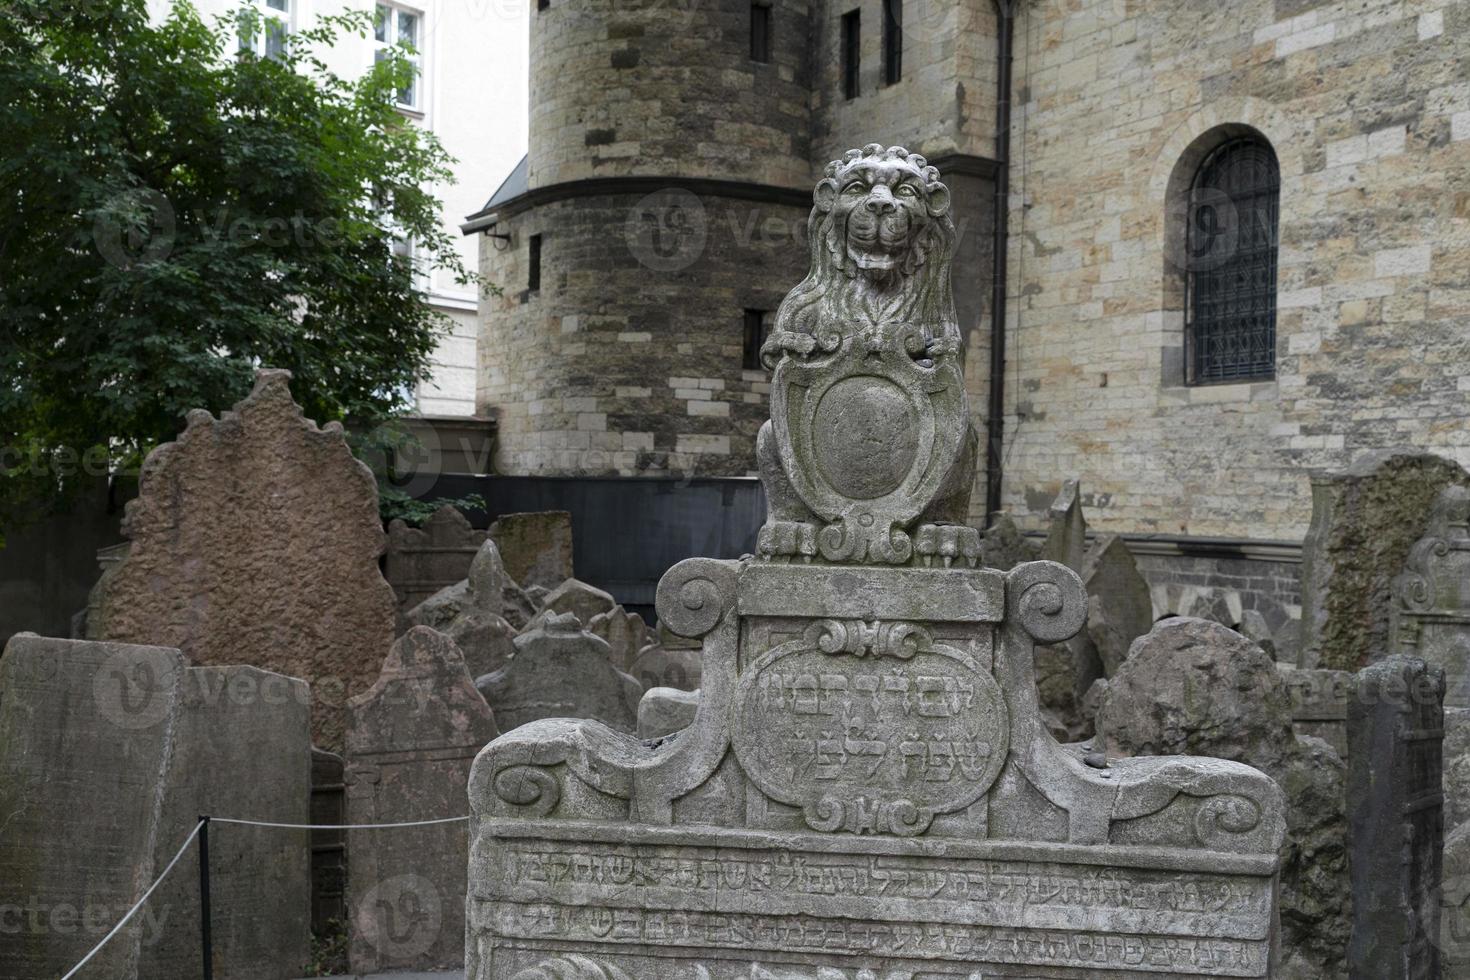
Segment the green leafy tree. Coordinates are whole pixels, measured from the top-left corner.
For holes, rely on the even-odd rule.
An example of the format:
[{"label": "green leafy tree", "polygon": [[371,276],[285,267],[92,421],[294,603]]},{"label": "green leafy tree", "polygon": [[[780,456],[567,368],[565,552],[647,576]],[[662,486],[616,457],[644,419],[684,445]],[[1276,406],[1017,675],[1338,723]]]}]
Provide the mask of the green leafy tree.
[{"label": "green leafy tree", "polygon": [[[316,56],[340,37],[372,30],[372,15],[358,11],[325,18],[267,58],[240,40],[266,28],[250,15],[207,24],[188,3],[177,2],[165,21],[149,22],[144,0],[5,0],[0,6],[0,446],[0,534],[64,500],[70,473],[136,461],[152,446],[176,435],[189,409],[222,410],[248,393],[258,365],[292,369],[294,392],[310,418],[368,426],[403,409],[448,321],[429,307],[419,287],[428,269],[450,269],[463,283],[472,280],[443,225],[433,186],[451,179],[451,160],[435,137],[396,111],[393,94],[411,81],[414,67],[402,48],[359,79],[339,78]],[[394,246],[412,240],[412,262]]]}]

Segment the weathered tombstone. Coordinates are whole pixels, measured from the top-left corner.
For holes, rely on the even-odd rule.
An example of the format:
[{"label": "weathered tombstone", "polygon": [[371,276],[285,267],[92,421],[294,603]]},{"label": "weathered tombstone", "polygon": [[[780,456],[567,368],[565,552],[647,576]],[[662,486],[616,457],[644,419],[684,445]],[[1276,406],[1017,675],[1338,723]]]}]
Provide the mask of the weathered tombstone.
[{"label": "weathered tombstone", "polygon": [[[406,613],[404,617],[405,626],[424,626],[444,632],[456,632],[456,622],[466,617],[472,617],[481,625],[503,619],[513,632],[524,628],[536,612],[536,608],[521,588],[506,572],[496,543],[488,539],[479,548],[470,565],[465,579],[442,589]],[[465,634],[468,626],[458,630]]]},{"label": "weathered tombstone", "polygon": [[683,730],[692,724],[700,702],[699,692],[659,687],[646,691],[638,707],[638,735],[642,740],[658,739]]},{"label": "weathered tombstone", "polygon": [[582,624],[589,624],[597,616],[613,612],[618,606],[615,599],[607,592],[576,579],[568,579],[549,592],[542,602],[541,610],[533,622],[538,622],[553,614],[574,614]]},{"label": "weathered tombstone", "polygon": [[505,732],[544,718],[594,719],[621,732],[633,733],[637,725],[637,707],[644,690],[634,678],[612,666],[607,642],[582,628],[574,614],[553,614],[514,640],[516,655],[504,668],[479,678],[475,684],[495,711],[497,719]]},{"label": "weathered tombstone", "polygon": [[131,542],[127,557],[100,580],[87,620],[90,639],[159,643],[180,648],[193,666],[252,665],[311,682],[314,696],[313,735],[324,748],[340,747],[346,697],[368,687],[394,634],[396,600],[377,563],[384,544],[374,477],[365,465],[353,458],[339,423],[318,428],[291,398],[287,371],[261,370],[251,395],[217,420],[203,410],[192,411],[178,441],[155,448],[143,465],[138,498],[128,504],[123,530]]},{"label": "weathered tombstone", "polygon": [[1038,557],[1037,550],[1020,530],[1009,513],[1001,511],[992,516],[991,526],[982,533],[981,544],[981,565],[1006,571],[1021,563],[1034,560]]},{"label": "weathered tombstone", "polygon": [[1433,500],[1427,532],[1411,547],[1405,571],[1394,580],[1390,638],[1393,652],[1419,657],[1444,669],[1447,685],[1446,704],[1451,707],[1470,707],[1470,489],[1450,485]]},{"label": "weathered tombstone", "polygon": [[1080,573],[1086,549],[1086,523],[1081,500],[1080,481],[1074,478],[1065,481],[1049,512],[1050,523],[1047,536],[1041,550],[1040,558],[1058,562]]},{"label": "weathered tombstone", "polygon": [[604,639],[609,644],[611,661],[618,669],[627,673],[634,673],[632,668],[642,650],[655,639],[640,615],[628,612],[621,606],[616,606],[610,611],[592,616],[587,625],[588,631]]},{"label": "weathered tombstone", "polygon": [[1445,980],[1455,980],[1470,973],[1470,821],[1459,825],[1445,836],[1443,847],[1442,879],[1438,892],[1439,909],[1438,938]]},{"label": "weathered tombstone", "polygon": [[672,642],[661,632],[659,640],[642,648],[628,670],[646,692],[660,686],[685,691],[694,691],[700,687],[703,666],[701,648],[688,646],[687,641]]},{"label": "weathered tombstone", "polygon": [[[394,644],[372,689],[349,703],[350,724],[346,744],[347,822],[354,825],[410,822],[454,818],[464,814],[468,772],[475,754],[498,733],[496,719],[473,684],[460,653],[450,639],[426,627],[414,627]],[[348,832],[348,904],[351,923],[348,953],[351,969],[356,973],[451,968],[463,962],[464,947],[463,896],[468,840],[466,823],[456,822],[427,826]]]},{"label": "weathered tombstone", "polygon": [[[45,638],[23,633],[11,638],[0,661],[0,907],[5,934],[0,939],[0,977],[57,978],[68,972],[116,925],[155,879],[157,851],[177,852],[196,820],[177,826],[162,825],[163,790],[182,697],[183,656],[175,649]],[[78,975],[79,980],[122,980],[135,976],[141,944],[155,942],[168,924],[147,906]]]},{"label": "weathered tombstone", "polygon": [[[946,190],[922,158],[874,145],[831,164],[815,195],[812,275],[783,303],[764,354],[775,363],[770,419],[757,446],[770,511],[753,559],[686,559],[662,577],[655,602],[664,627],[703,643],[703,698],[690,728],[650,746],[596,722],[551,718],[504,734],[477,757],[469,789],[474,812],[466,973],[469,980],[538,980],[546,977],[675,980],[1039,977],[1268,976],[1273,950],[1277,854],[1285,829],[1281,789],[1259,771],[1227,760],[1178,758],[1090,762],[1056,744],[1039,726],[1031,661],[1033,644],[1065,642],[1084,625],[1087,596],[1076,573],[1052,561],[1023,564],[1006,573],[933,558],[978,552],[978,532],[963,525],[974,455],[948,272],[954,237]],[[915,311],[903,323],[875,318],[885,308]],[[875,229],[897,207],[903,219]]]},{"label": "weathered tombstone", "polygon": [[1351,672],[1321,669],[1304,669],[1278,664],[1278,670],[1291,698],[1292,707],[1291,714],[1293,729],[1299,735],[1318,737],[1330,744],[1345,761],[1350,757],[1347,733],[1349,693],[1353,676]]},{"label": "weathered tombstone", "polygon": [[1415,980],[1440,977],[1439,929],[1443,836],[1442,748],[1445,681],[1443,672],[1419,659],[1395,656],[1365,668],[1355,676],[1349,706],[1350,763],[1347,794],[1352,887],[1353,925],[1348,955],[1350,977],[1354,980]]},{"label": "weathered tombstone", "polygon": [[525,588],[538,587],[550,590],[574,576],[574,561],[572,517],[567,511],[548,511],[500,515],[490,526],[489,535],[499,546],[509,574]]},{"label": "weathered tombstone", "polygon": [[1337,976],[1342,972],[1350,924],[1343,760],[1321,739],[1296,736],[1292,728],[1291,699],[1277,665],[1258,646],[1224,625],[1200,619],[1174,617],[1160,621],[1150,633],[1136,641],[1127,660],[1102,693],[1097,718],[1097,747],[1112,755],[1169,757],[1189,752],[1244,763],[1268,773],[1285,789],[1288,832],[1281,871],[1283,964],[1278,976],[1304,980]]},{"label": "weathered tombstone", "polygon": [[401,519],[392,521],[388,529],[388,542],[384,557],[384,574],[397,596],[400,613],[404,614],[440,590],[453,585],[468,576],[470,565],[487,536],[487,531],[474,529],[461,512],[452,505],[444,505],[436,510],[420,527],[411,527]]},{"label": "weathered tombstone", "polygon": [[1302,605],[1299,664],[1304,667],[1322,667],[1353,671],[1390,651],[1390,618],[1393,579],[1405,569],[1414,543],[1424,533],[1434,500],[1449,486],[1470,486],[1470,474],[1449,459],[1411,450],[1386,450],[1361,456],[1345,471],[1312,478],[1313,515],[1303,544]]},{"label": "weathered tombstone", "polygon": [[[165,791],[161,826],[175,832],[192,826],[200,814],[240,819],[299,824],[308,823],[310,790],[310,692],[307,683],[247,666],[190,668],[184,674],[182,703]],[[295,980],[310,959],[310,857],[307,831],[220,824],[210,834],[212,952],[215,976],[264,980]],[[154,942],[144,942],[138,976],[147,980],[196,980],[200,974],[201,940],[197,854],[186,858],[148,903],[163,928]],[[155,867],[163,868],[177,850],[178,840],[160,838],[155,849]]]},{"label": "weathered tombstone", "polygon": [[346,824],[344,760],[340,755],[312,747],[310,822],[320,828],[311,831],[312,877],[311,917],[312,933],[324,937],[346,924],[346,833],[340,827]]}]

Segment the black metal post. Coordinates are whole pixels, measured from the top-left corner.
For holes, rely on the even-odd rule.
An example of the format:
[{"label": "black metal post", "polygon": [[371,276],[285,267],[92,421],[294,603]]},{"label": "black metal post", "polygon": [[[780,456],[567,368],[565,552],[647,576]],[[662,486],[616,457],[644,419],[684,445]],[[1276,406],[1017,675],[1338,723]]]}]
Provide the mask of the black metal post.
[{"label": "black metal post", "polygon": [[202,949],[202,980],[213,980],[212,965],[211,908],[208,839],[210,817],[202,814],[199,818],[201,826],[198,840],[199,850],[200,925]]}]

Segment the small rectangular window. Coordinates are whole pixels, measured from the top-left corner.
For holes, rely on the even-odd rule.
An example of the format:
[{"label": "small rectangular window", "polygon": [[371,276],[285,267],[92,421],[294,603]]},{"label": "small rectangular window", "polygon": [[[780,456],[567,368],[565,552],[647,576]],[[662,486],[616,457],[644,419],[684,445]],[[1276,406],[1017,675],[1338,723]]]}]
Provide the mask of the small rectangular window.
[{"label": "small rectangular window", "polygon": [[747,370],[757,370],[761,368],[760,352],[765,340],[765,311],[747,308],[744,312],[744,325],[742,367]]},{"label": "small rectangular window", "polygon": [[887,85],[897,84],[902,78],[903,16],[903,0],[884,0],[883,48],[884,82]]},{"label": "small rectangular window", "polygon": [[841,55],[844,97],[849,100],[857,97],[859,93],[860,43],[860,11],[854,10],[843,15],[841,25],[842,32]]},{"label": "small rectangular window", "polygon": [[538,12],[547,10],[550,6],[550,0],[537,0],[537,8]]},{"label": "small rectangular window", "polygon": [[290,0],[251,0],[242,10],[252,10],[255,16],[255,22],[252,29],[246,30],[242,27],[239,39],[239,50],[252,52],[259,57],[278,59],[285,57],[291,26],[292,7]]},{"label": "small rectangular window", "polygon": [[536,291],[540,289],[541,283],[542,235],[530,235],[529,244],[529,253],[527,287],[531,291]]},{"label": "small rectangular window", "polygon": [[762,63],[770,63],[771,56],[772,7],[764,3],[757,2],[752,4],[750,14],[750,54],[751,60]]},{"label": "small rectangular window", "polygon": [[421,46],[421,13],[378,2],[376,6],[373,42],[375,63],[388,59],[391,47],[403,46],[414,69],[413,77],[406,87],[398,89],[396,101],[400,108],[418,111],[421,107],[420,81],[423,75],[423,58]]}]

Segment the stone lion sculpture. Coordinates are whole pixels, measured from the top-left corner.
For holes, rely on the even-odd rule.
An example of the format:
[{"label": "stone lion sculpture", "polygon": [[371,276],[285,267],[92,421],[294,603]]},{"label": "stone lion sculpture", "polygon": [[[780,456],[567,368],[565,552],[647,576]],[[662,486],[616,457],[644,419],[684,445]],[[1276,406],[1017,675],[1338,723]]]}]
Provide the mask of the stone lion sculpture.
[{"label": "stone lion sculpture", "polygon": [[[769,557],[808,557],[850,551],[889,563],[905,561],[911,553],[909,530],[918,525],[913,542],[921,559],[978,563],[979,533],[966,525],[978,443],[968,418],[960,368],[963,346],[953,298],[951,267],[957,236],[951,213],[951,196],[937,169],[904,148],[871,144],[830,163],[815,188],[809,226],[811,269],[779,306],[773,331],[760,352],[780,389],[783,367],[789,380],[806,366],[821,373],[825,358],[870,360],[873,372],[909,378],[898,383],[910,390],[927,385],[956,389],[937,425],[956,432],[951,457],[923,464],[940,475],[929,482],[885,480],[881,426],[867,425],[874,413],[854,412],[824,424],[848,430],[828,441],[872,442],[866,459],[856,447],[844,465],[877,473],[870,498],[886,498],[879,510],[846,509],[873,529],[866,544],[822,546],[823,527],[855,523],[839,513],[841,502],[819,507],[810,488],[822,478],[805,479],[790,467],[803,465],[789,447],[805,437],[790,427],[823,425],[823,419],[787,419],[784,391],[774,395],[772,418],[760,431],[756,452],[769,503],[769,519],[761,537],[760,552]],[[927,377],[878,365],[896,349]],[[907,517],[893,501],[900,487],[913,487],[919,505]],[[919,420],[911,413],[895,428],[908,431]],[[844,529],[830,540],[853,540]],[[891,514],[893,532],[882,526]],[[868,370],[848,367],[849,374]]]}]

